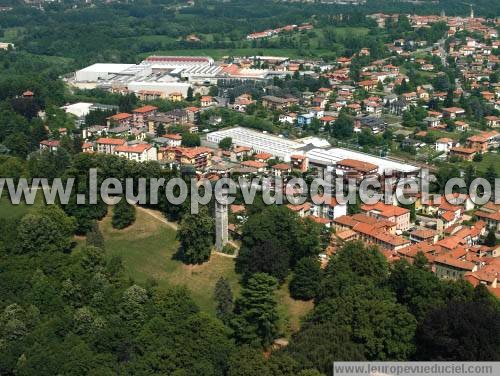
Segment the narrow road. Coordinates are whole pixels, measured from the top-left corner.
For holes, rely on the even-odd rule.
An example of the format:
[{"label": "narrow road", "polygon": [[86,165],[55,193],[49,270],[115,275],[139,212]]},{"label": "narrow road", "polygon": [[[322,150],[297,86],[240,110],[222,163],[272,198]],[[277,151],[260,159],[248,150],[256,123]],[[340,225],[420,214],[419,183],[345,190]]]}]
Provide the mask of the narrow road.
[{"label": "narrow road", "polygon": [[[176,231],[178,230],[178,224],[173,222],[168,221],[162,214],[155,210],[142,207],[136,205],[137,209],[147,214],[157,220],[165,224],[169,227]],[[239,246],[234,242],[230,240],[227,242],[237,250],[235,254],[233,255],[228,254],[216,251],[211,252],[223,257],[236,258],[239,248]]]}]

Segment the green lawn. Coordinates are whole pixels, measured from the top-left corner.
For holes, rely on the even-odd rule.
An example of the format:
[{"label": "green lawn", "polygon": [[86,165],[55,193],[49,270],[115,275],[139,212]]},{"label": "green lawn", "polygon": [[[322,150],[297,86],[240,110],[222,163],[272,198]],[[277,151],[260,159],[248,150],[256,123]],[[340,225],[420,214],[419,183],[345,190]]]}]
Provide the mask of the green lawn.
[{"label": "green lawn", "polygon": [[292,333],[297,332],[300,328],[301,319],[314,308],[313,300],[307,302],[291,299],[288,288],[289,280],[277,291],[278,307],[280,315],[280,329],[286,337],[290,337]]},{"label": "green lawn", "polygon": [[176,234],[174,230],[141,211],[137,211],[137,219],[135,224],[124,230],[114,230],[111,225],[111,221],[109,216],[101,222],[101,229],[104,235],[106,243],[106,250],[108,255],[122,255],[124,266],[127,274],[139,283],[143,283],[149,278],[154,278],[160,286],[177,285],[183,285],[191,291],[193,297],[202,310],[214,314],[215,308],[212,297],[215,284],[220,277],[224,276],[229,280],[234,291],[239,291],[238,278],[234,270],[234,260],[213,254],[210,261],[202,265],[188,266],[172,258],[177,250],[178,244],[175,238]]},{"label": "green lawn", "polygon": [[[365,27],[334,27],[333,29],[336,34],[344,37],[348,35],[367,35],[369,31],[369,29]],[[315,32],[319,35],[323,36],[324,34],[324,30],[322,29],[314,29]]]},{"label": "green lawn", "polygon": [[2,41],[9,42],[16,42],[22,35],[25,31],[25,27],[10,27],[12,28],[8,28],[4,29]]},{"label": "green lawn", "polygon": [[[149,278],[153,278],[157,281],[159,286],[179,285],[187,287],[193,298],[202,310],[210,314],[215,314],[215,307],[213,299],[213,290],[218,279],[223,276],[229,280],[234,296],[238,295],[240,289],[238,276],[234,270],[234,259],[213,254],[210,261],[201,265],[185,265],[179,261],[172,259],[179,245],[175,238],[176,233],[173,229],[142,211],[136,211],[137,217],[135,224],[124,230],[116,230],[112,228],[110,215],[99,224],[105,238],[107,256],[118,255],[122,257],[126,273],[139,283],[143,283]],[[277,293],[280,316],[280,328],[284,335],[288,336],[299,328],[300,318],[312,308],[312,302],[302,302],[291,299],[288,293],[288,285],[284,284]]]},{"label": "green lawn", "polygon": [[476,169],[481,172],[485,172],[487,168],[491,165],[495,167],[497,175],[500,176],[500,155],[495,153],[487,153],[483,155],[483,159],[479,162],[472,162]]},{"label": "green lawn", "polygon": [[[298,58],[306,56],[312,57],[317,56],[331,55],[335,48],[342,49],[343,47],[338,44],[325,45],[324,40],[324,30],[320,29],[314,29],[314,32],[317,36],[310,38],[305,34],[297,32],[291,34],[292,38],[297,41],[305,37],[309,43],[308,48],[304,47],[302,51],[298,48],[256,48],[248,47],[244,48],[222,49],[194,49],[160,50],[141,54],[140,57],[144,58],[151,55],[159,55],[190,56],[197,55],[213,57],[215,59],[220,59],[225,56],[244,56],[261,55],[284,56],[292,58]],[[370,30],[363,27],[341,27],[339,28],[334,28],[335,32],[340,36],[351,35],[366,35]],[[138,41],[152,41],[156,42],[173,41],[170,37],[158,35],[146,35],[132,38]],[[215,37],[211,34],[207,34],[195,33],[204,41],[212,41]]]}]

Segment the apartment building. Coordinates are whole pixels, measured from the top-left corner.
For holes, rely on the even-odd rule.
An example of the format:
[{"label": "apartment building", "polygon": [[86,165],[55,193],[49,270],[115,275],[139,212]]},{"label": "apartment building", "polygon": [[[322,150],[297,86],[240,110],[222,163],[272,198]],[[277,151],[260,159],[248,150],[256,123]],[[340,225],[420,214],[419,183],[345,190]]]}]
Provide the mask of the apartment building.
[{"label": "apartment building", "polygon": [[109,138],[100,138],[96,141],[97,151],[99,153],[110,154],[114,154],[115,148],[119,146],[122,146],[126,144],[125,140],[121,139]]},{"label": "apartment building", "polygon": [[362,212],[366,213],[366,215],[392,222],[396,223],[396,229],[400,231],[407,231],[410,227],[410,211],[407,209],[392,205],[389,205],[382,202],[379,202],[373,205],[362,205],[361,208]]},{"label": "apartment building", "polygon": [[157,161],[157,149],[150,144],[144,143],[145,144],[124,145],[116,146],[114,150],[114,154],[128,159],[129,160],[140,162]]}]

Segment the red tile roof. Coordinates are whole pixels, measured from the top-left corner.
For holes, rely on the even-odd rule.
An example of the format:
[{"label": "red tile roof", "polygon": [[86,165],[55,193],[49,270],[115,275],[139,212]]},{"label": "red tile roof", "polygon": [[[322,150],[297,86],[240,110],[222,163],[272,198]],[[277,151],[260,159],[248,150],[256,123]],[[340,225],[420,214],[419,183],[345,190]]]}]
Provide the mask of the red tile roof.
[{"label": "red tile roof", "polygon": [[343,166],[357,170],[363,172],[370,172],[374,170],[378,169],[378,166],[374,164],[357,160],[351,159],[344,159],[337,162],[337,166]]},{"label": "red tile roof", "polygon": [[125,140],[121,139],[107,138],[100,138],[96,141],[97,143],[97,144],[116,145],[121,145],[125,144]]},{"label": "red tile roof", "polygon": [[60,145],[60,141],[56,140],[44,140],[40,142],[40,144],[49,147],[58,147]]},{"label": "red tile roof", "polygon": [[129,145],[131,146],[126,145],[118,146],[115,148],[115,152],[136,153],[140,154],[152,148],[152,145],[148,144],[138,144],[134,145]]},{"label": "red tile roof", "polygon": [[180,134],[165,134],[163,137],[174,140],[182,140],[182,135]]},{"label": "red tile roof", "polygon": [[112,120],[116,120],[116,121],[128,119],[128,118],[132,117],[132,115],[128,113],[118,113],[116,114],[111,116],[106,119]]},{"label": "red tile roof", "polygon": [[255,155],[255,158],[258,159],[266,160],[272,158],[272,154],[266,153],[259,153]]},{"label": "red tile roof", "polygon": [[279,163],[281,164],[277,164],[271,167],[274,169],[283,170],[287,170],[291,168],[290,165],[289,165],[285,163]]},{"label": "red tile roof", "polygon": [[241,162],[241,165],[248,167],[256,168],[258,169],[266,167],[268,165],[264,162],[262,162],[251,160],[247,160],[249,161],[245,161]]},{"label": "red tile roof", "polygon": [[455,215],[454,213],[449,211],[445,211],[445,212],[441,214],[441,217],[448,222],[450,222],[454,220],[455,219]]},{"label": "red tile roof", "polygon": [[154,111],[158,109],[159,108],[151,105],[145,105],[147,106],[140,107],[133,110],[134,113],[146,113]]},{"label": "red tile roof", "polygon": [[377,211],[381,216],[386,217],[401,216],[409,213],[408,209],[392,205],[385,204],[382,202],[377,202],[376,204],[370,205],[365,204],[361,206],[361,209],[366,212],[373,211]]}]

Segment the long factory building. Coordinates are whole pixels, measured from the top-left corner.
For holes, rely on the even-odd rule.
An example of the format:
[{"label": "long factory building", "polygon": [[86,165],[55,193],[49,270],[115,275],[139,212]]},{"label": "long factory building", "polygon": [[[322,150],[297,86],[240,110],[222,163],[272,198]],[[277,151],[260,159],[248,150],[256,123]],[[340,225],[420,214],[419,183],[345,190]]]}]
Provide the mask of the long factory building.
[{"label": "long factory building", "polygon": [[338,162],[346,159],[367,162],[377,166],[379,175],[390,171],[394,173],[405,175],[416,175],[421,171],[419,167],[397,161],[343,148],[332,147],[326,140],[314,137],[292,140],[282,137],[241,127],[235,127],[214,132],[207,134],[207,141],[217,143],[229,136],[232,140],[233,145],[251,147],[255,153],[268,153],[287,162],[290,160],[291,155],[302,155],[308,158],[310,165],[329,170],[333,170]]}]

